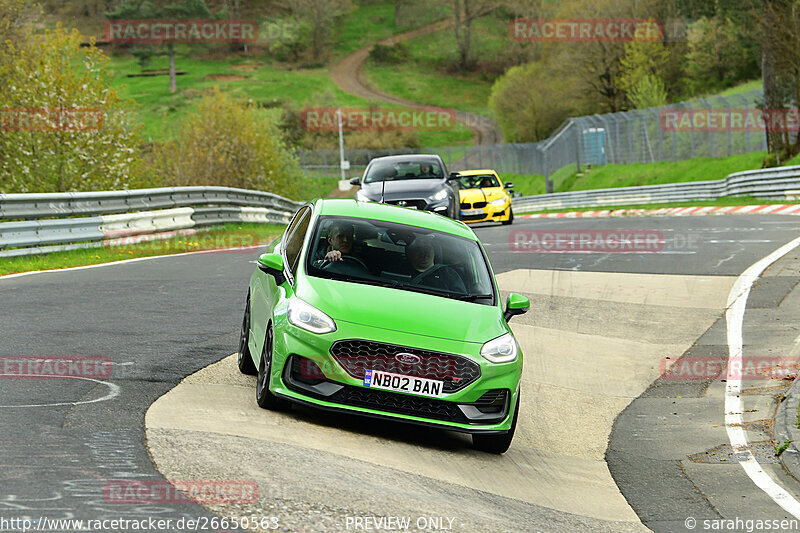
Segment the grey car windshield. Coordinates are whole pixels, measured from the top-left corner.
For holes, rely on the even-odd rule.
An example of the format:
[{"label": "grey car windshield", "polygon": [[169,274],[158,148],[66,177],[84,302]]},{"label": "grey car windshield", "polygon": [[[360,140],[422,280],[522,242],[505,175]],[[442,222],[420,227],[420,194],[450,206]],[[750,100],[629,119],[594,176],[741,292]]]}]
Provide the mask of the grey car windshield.
[{"label": "grey car windshield", "polygon": [[364,179],[364,183],[412,179],[440,179],[444,177],[444,173],[440,164],[435,160],[425,160],[421,161],[396,161],[392,162],[382,161],[377,161],[371,165]]},{"label": "grey car windshield", "polygon": [[495,305],[495,293],[487,260],[477,242],[450,234],[413,226],[377,221],[335,216],[320,217],[309,245],[306,266],[307,275],[424,293],[488,305]]}]

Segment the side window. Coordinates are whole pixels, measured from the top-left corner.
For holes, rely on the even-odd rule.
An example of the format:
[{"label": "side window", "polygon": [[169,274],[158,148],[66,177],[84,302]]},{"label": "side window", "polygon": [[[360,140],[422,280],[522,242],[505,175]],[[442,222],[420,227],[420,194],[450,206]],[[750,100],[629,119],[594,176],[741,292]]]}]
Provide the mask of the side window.
[{"label": "side window", "polygon": [[311,217],[311,212],[310,208],[304,208],[297,216],[293,222],[287,230],[287,237],[284,245],[286,266],[292,274],[292,277],[296,276],[299,259],[302,250],[302,246],[309,224]]}]

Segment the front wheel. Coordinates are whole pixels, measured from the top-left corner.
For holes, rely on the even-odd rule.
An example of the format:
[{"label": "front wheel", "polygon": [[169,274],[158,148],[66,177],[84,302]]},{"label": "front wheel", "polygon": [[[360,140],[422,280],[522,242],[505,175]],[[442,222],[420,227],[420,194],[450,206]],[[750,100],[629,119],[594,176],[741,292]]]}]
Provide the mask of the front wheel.
[{"label": "front wheel", "polygon": [[250,295],[248,293],[240,337],[238,355],[237,365],[241,373],[248,375],[256,375],[257,371],[250,352],[249,347],[250,315]]},{"label": "front wheel", "polygon": [[260,361],[258,371],[256,390],[256,400],[259,407],[271,410],[287,409],[290,405],[288,402],[273,395],[269,389],[269,383],[272,369],[273,341],[274,336],[271,323],[268,327]]},{"label": "front wheel", "polygon": [[514,217],[513,211],[510,206],[509,209],[509,217],[507,221],[502,221],[501,224],[504,225],[510,225],[513,223]]},{"label": "front wheel", "polygon": [[501,454],[508,450],[513,439],[517,422],[520,404],[519,393],[511,427],[506,434],[492,435],[472,434],[473,447],[478,450],[490,453]]}]

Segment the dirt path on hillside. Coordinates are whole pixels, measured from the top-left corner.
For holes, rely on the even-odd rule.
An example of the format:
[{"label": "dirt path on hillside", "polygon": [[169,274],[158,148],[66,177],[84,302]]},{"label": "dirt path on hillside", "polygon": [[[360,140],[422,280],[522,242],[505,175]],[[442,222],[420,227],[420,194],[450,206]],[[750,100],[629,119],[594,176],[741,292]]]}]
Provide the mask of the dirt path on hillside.
[{"label": "dirt path on hillside", "polygon": [[[452,25],[451,19],[445,19],[438,22],[413,30],[389,37],[361,48],[346,56],[333,66],[330,74],[333,81],[344,91],[354,95],[372,100],[416,108],[430,108],[430,107],[384,93],[368,85],[364,78],[363,68],[371,49],[375,44],[390,45],[434,32]],[[463,124],[475,133],[477,144],[484,145],[502,143],[503,139],[502,133],[496,123],[490,118],[468,112],[456,110],[455,115],[456,121]]]}]

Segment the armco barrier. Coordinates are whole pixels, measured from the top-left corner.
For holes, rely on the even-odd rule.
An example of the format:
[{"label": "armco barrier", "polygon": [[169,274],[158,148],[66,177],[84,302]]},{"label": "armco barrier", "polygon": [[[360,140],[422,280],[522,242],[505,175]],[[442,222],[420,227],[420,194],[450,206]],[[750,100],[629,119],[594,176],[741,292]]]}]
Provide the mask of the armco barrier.
[{"label": "armco barrier", "polygon": [[544,210],[568,208],[667,203],[693,201],[712,201],[723,197],[746,196],[774,200],[794,200],[800,197],[800,166],[792,166],[735,173],[722,180],[665,184],[657,185],[580,191],[513,198],[513,209],[520,213]]},{"label": "armco barrier", "polygon": [[266,192],[220,187],[179,187],[122,191],[34,194],[0,194],[0,222],[0,246],[0,257],[27,255],[99,246],[102,242],[126,236],[168,234],[173,231],[232,222],[286,223],[302,203]]}]

